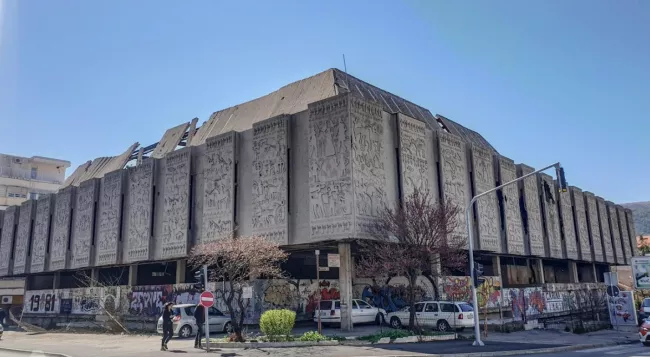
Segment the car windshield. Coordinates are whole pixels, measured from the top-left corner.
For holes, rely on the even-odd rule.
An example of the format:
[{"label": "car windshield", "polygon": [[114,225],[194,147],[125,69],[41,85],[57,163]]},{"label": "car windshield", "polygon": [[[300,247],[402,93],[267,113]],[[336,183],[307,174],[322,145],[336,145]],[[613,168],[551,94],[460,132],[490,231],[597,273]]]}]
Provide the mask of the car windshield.
[{"label": "car windshield", "polygon": [[461,311],[465,312],[469,312],[473,311],[473,307],[471,305],[467,304],[459,304]]},{"label": "car windshield", "polygon": [[643,303],[643,307],[650,307],[650,299],[644,299]]},{"label": "car windshield", "polygon": [[332,301],[321,301],[320,304],[320,310],[331,310],[332,308]]}]

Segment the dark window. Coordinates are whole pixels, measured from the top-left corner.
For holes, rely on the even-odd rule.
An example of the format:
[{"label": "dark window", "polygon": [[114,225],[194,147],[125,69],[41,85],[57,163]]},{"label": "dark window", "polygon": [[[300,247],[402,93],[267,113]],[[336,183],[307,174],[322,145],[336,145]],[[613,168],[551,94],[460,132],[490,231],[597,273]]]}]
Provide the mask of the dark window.
[{"label": "dark window", "polygon": [[465,312],[469,312],[473,311],[473,307],[471,305],[467,304],[459,304],[461,311]]},{"label": "dark window", "polygon": [[650,307],[650,299],[644,299],[643,304],[644,307]]},{"label": "dark window", "polygon": [[415,311],[418,312],[422,312],[424,308],[424,304],[422,303],[417,303],[419,304],[415,304]]},{"label": "dark window", "polygon": [[331,310],[332,306],[332,301],[321,301],[320,304],[320,309],[323,310]]},{"label": "dark window", "polygon": [[458,308],[455,305],[446,303],[442,303],[441,305],[440,303],[440,308],[441,312],[458,312]]},{"label": "dark window", "polygon": [[426,306],[425,312],[438,312],[438,304],[436,303],[428,303]]}]

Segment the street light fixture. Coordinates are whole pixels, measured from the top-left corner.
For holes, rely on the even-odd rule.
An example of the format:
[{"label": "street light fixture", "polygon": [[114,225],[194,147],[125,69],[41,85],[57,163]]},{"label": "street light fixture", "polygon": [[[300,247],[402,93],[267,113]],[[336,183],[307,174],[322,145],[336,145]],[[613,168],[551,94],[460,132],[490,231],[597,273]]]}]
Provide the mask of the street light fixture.
[{"label": "street light fixture", "polygon": [[568,188],[564,173],[564,169],[559,162],[556,163],[517,178],[473,197],[468,204],[466,208],[466,217],[469,240],[468,244],[469,252],[472,296],[472,303],[475,314],[474,323],[474,330],[475,340],[473,344],[475,346],[483,346],[484,344],[481,339],[479,322],[477,295],[477,278],[475,270],[475,266],[473,248],[473,231],[471,215],[472,208],[477,199],[481,197],[501,189],[506,186],[515,183],[538,173],[554,167],[555,168],[560,192],[566,192]]}]

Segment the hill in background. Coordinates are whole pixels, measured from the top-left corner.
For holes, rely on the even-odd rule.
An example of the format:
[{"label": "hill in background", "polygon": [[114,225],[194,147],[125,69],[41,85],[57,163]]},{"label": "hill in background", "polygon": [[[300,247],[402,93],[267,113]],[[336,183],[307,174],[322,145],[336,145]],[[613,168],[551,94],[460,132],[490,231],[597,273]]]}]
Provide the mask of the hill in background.
[{"label": "hill in background", "polygon": [[650,202],[638,202],[634,203],[630,203],[624,204],[621,205],[632,210],[634,218],[636,232],[637,236],[643,234],[645,235],[650,234]]}]

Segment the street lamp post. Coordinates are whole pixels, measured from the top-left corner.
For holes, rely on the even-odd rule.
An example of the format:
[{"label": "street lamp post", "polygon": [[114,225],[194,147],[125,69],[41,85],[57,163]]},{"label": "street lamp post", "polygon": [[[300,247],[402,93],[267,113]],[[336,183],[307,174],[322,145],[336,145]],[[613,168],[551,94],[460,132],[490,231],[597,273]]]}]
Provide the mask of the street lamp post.
[{"label": "street lamp post", "polygon": [[566,184],[561,166],[559,162],[556,163],[517,178],[473,197],[468,204],[466,208],[466,217],[469,240],[468,248],[469,248],[470,269],[471,279],[472,299],[473,309],[475,313],[474,324],[474,330],[475,340],[473,344],[475,346],[483,346],[484,344],[481,339],[480,334],[480,330],[478,314],[477,289],[475,282],[475,267],[473,248],[473,231],[471,215],[472,208],[477,199],[481,197],[501,189],[506,186],[512,184],[543,171],[555,167],[561,191],[562,190],[566,190]]}]

